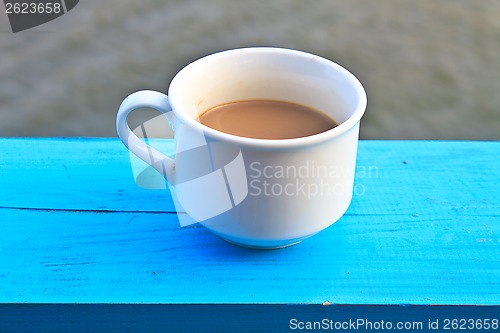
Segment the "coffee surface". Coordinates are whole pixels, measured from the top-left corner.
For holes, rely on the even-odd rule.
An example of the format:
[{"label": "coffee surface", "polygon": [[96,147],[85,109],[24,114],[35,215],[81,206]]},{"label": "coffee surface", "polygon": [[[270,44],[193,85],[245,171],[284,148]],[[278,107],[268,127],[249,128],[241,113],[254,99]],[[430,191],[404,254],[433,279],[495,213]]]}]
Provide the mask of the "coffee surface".
[{"label": "coffee surface", "polygon": [[321,112],[305,106],[289,102],[270,100],[248,100],[228,103],[217,106],[210,109],[201,114],[199,121],[203,124],[219,131],[234,135],[251,138],[264,139],[287,139],[304,137],[321,133],[337,126],[334,120]]}]

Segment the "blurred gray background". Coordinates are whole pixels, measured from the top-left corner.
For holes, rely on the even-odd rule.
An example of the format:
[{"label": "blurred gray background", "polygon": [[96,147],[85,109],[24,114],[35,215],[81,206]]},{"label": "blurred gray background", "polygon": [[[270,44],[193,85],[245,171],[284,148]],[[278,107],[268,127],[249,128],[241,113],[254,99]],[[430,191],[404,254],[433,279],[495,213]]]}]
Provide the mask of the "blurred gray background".
[{"label": "blurred gray background", "polygon": [[327,0],[248,0],[244,1],[224,0],[82,0],[73,10],[55,20],[33,29],[13,34],[4,12],[0,13],[0,136],[115,136],[115,114],[122,99],[131,92],[142,89],[153,89],[166,92],[170,81],[178,70],[199,57],[222,50],[250,46],[274,46],[298,49],[328,58],[346,67],[360,79],[368,93],[368,109],[361,126],[361,137],[365,139],[455,139],[500,140],[500,0],[384,0],[380,1],[358,0],[341,1]]}]

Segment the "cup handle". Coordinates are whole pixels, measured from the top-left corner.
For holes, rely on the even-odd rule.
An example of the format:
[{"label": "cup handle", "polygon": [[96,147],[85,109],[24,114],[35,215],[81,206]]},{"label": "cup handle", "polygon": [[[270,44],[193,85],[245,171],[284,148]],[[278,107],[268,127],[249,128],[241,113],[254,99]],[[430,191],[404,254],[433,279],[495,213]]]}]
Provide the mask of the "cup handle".
[{"label": "cup handle", "polygon": [[160,92],[149,90],[144,90],[133,93],[124,99],[119,108],[117,115],[116,122],[117,132],[119,137],[127,148],[141,159],[154,168],[168,180],[172,184],[174,183],[175,165],[175,161],[152,147],[148,145],[133,133],[127,123],[127,117],[129,113],[139,108],[145,107],[152,108],[164,114],[167,118],[170,126],[174,129],[172,109],[168,100],[168,96]]}]

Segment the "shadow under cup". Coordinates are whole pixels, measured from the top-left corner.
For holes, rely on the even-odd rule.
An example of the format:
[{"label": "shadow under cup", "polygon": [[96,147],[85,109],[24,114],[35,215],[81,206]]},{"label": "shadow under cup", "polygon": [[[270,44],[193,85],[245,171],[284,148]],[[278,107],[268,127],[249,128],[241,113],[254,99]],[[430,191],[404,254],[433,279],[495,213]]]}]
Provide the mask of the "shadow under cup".
[{"label": "shadow under cup", "polygon": [[[174,78],[169,89],[169,102],[176,116],[175,134],[176,140],[176,174],[173,189],[177,204],[194,220],[229,242],[248,247],[261,248],[279,248],[295,244],[330,226],[344,214],[351,202],[360,119],[366,108],[366,95],[359,81],[341,66],[320,57],[302,52],[275,48],[250,48],[221,52],[198,60],[181,70]],[[339,125],[331,130],[308,137],[282,140],[267,140],[241,137],[223,133],[200,124],[197,120],[202,113],[211,108],[228,102],[264,99],[286,101],[311,107],[328,115]]]}]

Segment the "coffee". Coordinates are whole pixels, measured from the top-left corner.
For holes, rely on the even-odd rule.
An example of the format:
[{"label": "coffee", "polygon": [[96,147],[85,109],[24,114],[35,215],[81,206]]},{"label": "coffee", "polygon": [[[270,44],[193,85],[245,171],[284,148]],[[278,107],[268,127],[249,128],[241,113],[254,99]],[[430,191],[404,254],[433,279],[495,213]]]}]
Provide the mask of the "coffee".
[{"label": "coffee", "polygon": [[321,112],[305,106],[289,102],[272,100],[247,100],[223,104],[209,109],[199,116],[199,122],[216,130],[230,134],[244,137],[262,139],[288,139],[304,137],[318,134],[331,129],[337,126],[334,120]]}]

